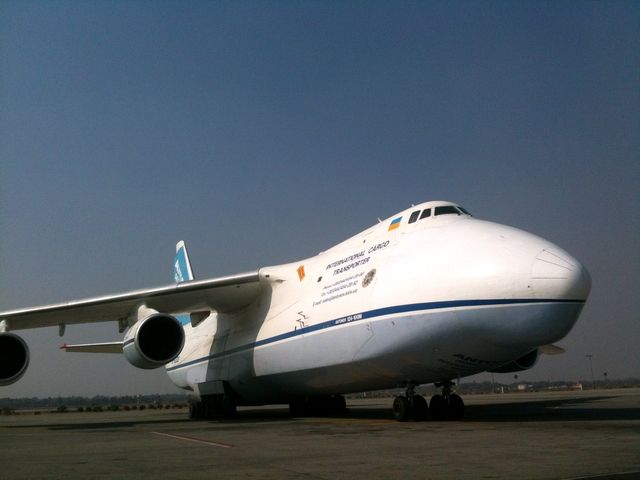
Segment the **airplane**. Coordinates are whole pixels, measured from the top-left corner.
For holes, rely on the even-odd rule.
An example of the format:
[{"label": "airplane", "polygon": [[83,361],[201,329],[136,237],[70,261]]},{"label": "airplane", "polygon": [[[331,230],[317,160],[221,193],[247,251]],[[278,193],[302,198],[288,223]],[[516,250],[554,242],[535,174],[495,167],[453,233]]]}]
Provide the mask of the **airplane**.
[{"label": "airplane", "polygon": [[[174,265],[174,281],[172,285],[0,313],[0,385],[11,385],[24,375],[30,360],[28,345],[13,331],[59,325],[61,337],[67,324],[116,321],[123,341],[61,346],[67,352],[120,353],[134,366],[145,369],[164,367],[173,383],[194,394],[189,417],[198,419],[234,417],[237,406],[286,403],[293,416],[322,413],[338,413],[346,410],[345,394],[395,388],[405,392],[393,399],[392,414],[398,421],[455,420],[464,418],[464,401],[455,391],[454,380],[482,372],[515,372],[532,368],[541,353],[562,353],[562,348],[552,344],[570,333],[590,293],[591,279],[585,267],[565,250],[542,238],[519,229],[475,218],[459,205],[445,201],[432,201],[409,207],[311,258],[224,277],[196,281],[184,241],[177,243]],[[415,388],[432,382],[443,391],[427,401]]]}]

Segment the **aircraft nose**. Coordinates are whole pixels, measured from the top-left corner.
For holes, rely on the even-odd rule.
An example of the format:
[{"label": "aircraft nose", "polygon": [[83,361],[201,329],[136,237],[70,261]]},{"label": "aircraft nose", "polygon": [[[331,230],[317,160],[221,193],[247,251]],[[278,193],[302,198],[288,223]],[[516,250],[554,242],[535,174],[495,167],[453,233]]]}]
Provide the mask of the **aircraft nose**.
[{"label": "aircraft nose", "polygon": [[538,298],[560,299],[567,300],[586,300],[590,292],[591,286],[591,278],[586,268],[576,259],[566,252],[555,246],[548,246],[538,252],[533,261],[531,273],[531,286]]}]

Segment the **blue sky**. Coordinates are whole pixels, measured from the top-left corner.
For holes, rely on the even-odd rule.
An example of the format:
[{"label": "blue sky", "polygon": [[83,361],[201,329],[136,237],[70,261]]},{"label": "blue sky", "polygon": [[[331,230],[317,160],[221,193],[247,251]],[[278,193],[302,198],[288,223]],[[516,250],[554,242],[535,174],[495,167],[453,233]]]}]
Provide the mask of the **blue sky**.
[{"label": "blue sky", "polygon": [[[310,256],[413,203],[442,198],[458,202],[479,217],[520,227],[552,240],[582,260],[593,276],[593,294],[576,328],[561,343],[569,353],[548,359],[520,377],[533,379],[588,378],[587,354],[592,354],[597,376],[640,376],[638,304],[640,253],[640,9],[637,2],[63,2],[7,2],[0,6],[0,310],[170,283],[174,242],[186,239],[198,278],[229,274]],[[55,328],[24,333],[32,349],[32,365],[23,380],[2,390],[2,396],[131,393],[174,391],[162,372],[139,372],[120,358],[62,354]],[[68,327],[64,342],[118,340],[117,328],[110,325]]]}]

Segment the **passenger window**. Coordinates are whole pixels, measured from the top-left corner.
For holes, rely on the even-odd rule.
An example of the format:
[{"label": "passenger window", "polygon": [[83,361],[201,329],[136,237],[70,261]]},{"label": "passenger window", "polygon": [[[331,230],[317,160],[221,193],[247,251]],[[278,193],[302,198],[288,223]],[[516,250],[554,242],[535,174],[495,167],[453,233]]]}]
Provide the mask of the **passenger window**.
[{"label": "passenger window", "polygon": [[430,209],[425,209],[422,213],[421,217],[420,215],[420,220],[426,218],[430,217],[431,215],[431,209],[429,208]]},{"label": "passenger window", "polygon": [[409,223],[413,223],[417,220],[419,215],[420,215],[420,211],[414,211],[411,215],[409,219]]},{"label": "passenger window", "polygon": [[460,212],[453,206],[442,206],[438,207],[435,207],[435,211],[434,215],[436,216],[446,214],[453,214],[460,215]]}]

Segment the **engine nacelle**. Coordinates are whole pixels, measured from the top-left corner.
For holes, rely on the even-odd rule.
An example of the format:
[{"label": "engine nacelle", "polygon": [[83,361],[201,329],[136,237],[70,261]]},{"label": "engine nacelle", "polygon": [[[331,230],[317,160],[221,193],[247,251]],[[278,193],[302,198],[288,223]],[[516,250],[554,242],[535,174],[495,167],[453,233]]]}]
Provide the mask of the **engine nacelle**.
[{"label": "engine nacelle", "polygon": [[536,363],[540,352],[536,349],[521,357],[496,369],[490,371],[496,373],[508,373],[521,371],[529,369],[533,367]]},{"label": "engine nacelle", "polygon": [[160,367],[174,360],[180,353],[184,345],[185,337],[183,327],[175,317],[165,314],[155,313],[135,323],[127,332],[124,339],[123,352],[128,361],[137,368],[152,369]]},{"label": "engine nacelle", "polygon": [[22,377],[26,371],[29,363],[30,357],[29,350],[27,345],[22,338],[12,333],[0,333],[0,386],[6,386],[14,383]]}]

